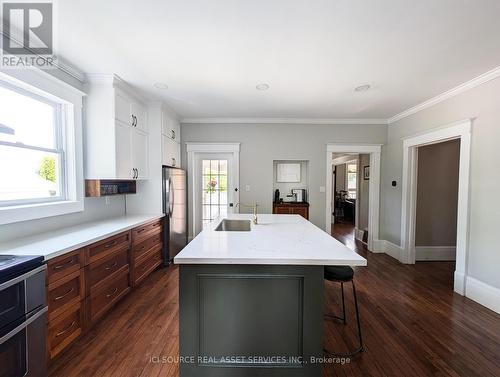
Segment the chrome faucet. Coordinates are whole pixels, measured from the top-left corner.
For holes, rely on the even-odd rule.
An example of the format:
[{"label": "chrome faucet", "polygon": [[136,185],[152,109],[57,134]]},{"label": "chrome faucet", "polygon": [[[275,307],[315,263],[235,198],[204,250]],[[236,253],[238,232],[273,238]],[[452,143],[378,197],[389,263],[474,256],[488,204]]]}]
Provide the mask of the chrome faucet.
[{"label": "chrome faucet", "polygon": [[236,207],[240,207],[253,208],[253,222],[256,226],[258,223],[257,211],[258,203],[256,202],[252,205],[248,205],[240,203],[238,203],[237,202]]}]

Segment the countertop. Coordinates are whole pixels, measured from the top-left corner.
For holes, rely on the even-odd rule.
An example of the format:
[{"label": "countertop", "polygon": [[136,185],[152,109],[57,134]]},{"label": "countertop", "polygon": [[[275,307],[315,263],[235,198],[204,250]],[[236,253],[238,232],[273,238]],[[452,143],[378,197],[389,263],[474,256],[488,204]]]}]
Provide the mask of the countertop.
[{"label": "countertop", "polygon": [[62,228],[55,231],[48,232],[0,244],[0,255],[42,255],[47,260],[71,251],[88,245],[119,233],[136,227],[153,220],[164,217],[163,213],[156,215],[126,215],[93,222],[89,222],[70,227]]},{"label": "countertop", "polygon": [[[258,214],[258,225],[251,224],[251,231],[243,232],[214,231],[222,219],[215,220],[204,228],[174,259],[174,264],[242,264],[265,265],[335,265],[366,266],[367,260],[362,257],[299,215],[282,215]],[[252,219],[253,215],[249,214],[234,214],[224,217],[231,219]]]}]

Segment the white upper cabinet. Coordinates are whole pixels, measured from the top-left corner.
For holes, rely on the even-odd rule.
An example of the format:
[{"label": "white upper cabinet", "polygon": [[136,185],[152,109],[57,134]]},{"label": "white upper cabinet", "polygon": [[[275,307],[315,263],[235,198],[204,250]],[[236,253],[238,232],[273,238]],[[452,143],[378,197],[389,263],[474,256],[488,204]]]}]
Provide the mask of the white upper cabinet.
[{"label": "white upper cabinet", "polygon": [[148,132],[147,125],[147,111],[145,106],[137,102],[132,102],[131,105],[131,114],[133,121],[132,125],[136,128],[144,132]]},{"label": "white upper cabinet", "polygon": [[164,109],[162,111],[162,164],[165,165],[175,167],[180,167],[181,165],[180,127],[180,123],[176,117],[172,116],[168,110]]},{"label": "white upper cabinet", "polygon": [[181,163],[180,158],[180,144],[165,135],[162,135],[162,164],[168,166],[176,167],[180,167]]},{"label": "white upper cabinet", "polygon": [[162,134],[175,141],[180,143],[180,124],[178,120],[174,117],[170,115],[167,111],[163,110],[162,113]]},{"label": "white upper cabinet", "polygon": [[140,98],[136,97],[124,82],[115,75],[90,75],[86,86],[87,94],[84,107],[85,119],[84,131],[85,135],[85,179],[148,179],[149,173],[149,149],[147,127],[147,110]]}]

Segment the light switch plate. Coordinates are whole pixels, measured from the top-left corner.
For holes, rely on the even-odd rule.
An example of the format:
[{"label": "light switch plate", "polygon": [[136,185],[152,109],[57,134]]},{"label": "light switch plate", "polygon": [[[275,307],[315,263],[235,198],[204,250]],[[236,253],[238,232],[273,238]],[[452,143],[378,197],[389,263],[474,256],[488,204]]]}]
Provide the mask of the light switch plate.
[{"label": "light switch plate", "polygon": [[326,191],[325,186],[320,186],[319,190],[321,194],[322,193],[325,193]]},{"label": "light switch plate", "polygon": [[245,191],[248,192],[251,190],[250,185],[246,185],[245,187]]}]

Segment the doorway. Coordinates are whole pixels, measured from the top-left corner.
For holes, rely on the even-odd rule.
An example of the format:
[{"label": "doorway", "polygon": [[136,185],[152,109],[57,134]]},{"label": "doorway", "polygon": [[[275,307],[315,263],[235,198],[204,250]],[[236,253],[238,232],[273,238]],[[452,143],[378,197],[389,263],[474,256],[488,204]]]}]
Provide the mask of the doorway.
[{"label": "doorway", "polygon": [[[344,237],[350,237],[354,245],[354,238],[360,239],[366,243],[368,250],[374,251],[378,242],[379,228],[379,204],[380,182],[380,161],[381,145],[357,145],[327,144],[327,150],[326,205],[326,231],[332,235],[332,223],[339,223],[343,220],[349,220],[351,224],[351,230],[343,229]],[[362,195],[366,198],[361,206],[360,191],[361,186],[365,190]],[[345,164],[344,174],[341,167],[335,170],[335,166]],[[344,212],[336,210],[343,205]],[[359,215],[362,207],[366,213]],[[360,223],[360,219],[364,219],[365,223]]]},{"label": "doorway", "polygon": [[434,129],[422,134],[404,139],[403,144],[403,164],[402,197],[401,240],[402,255],[401,262],[410,264],[414,264],[416,260],[416,227],[418,163],[418,147],[435,144],[457,139],[460,143],[459,160],[456,232],[456,259],[454,277],[454,291],[462,295],[466,294],[465,289],[467,266],[469,224],[469,198],[471,129],[472,125],[471,120],[465,120],[445,127]]},{"label": "doorway", "polygon": [[189,230],[189,239],[194,238],[208,224],[218,218],[237,212],[238,208],[235,204],[239,202],[239,144],[211,144],[187,143],[188,161],[188,184],[189,188],[188,201],[189,211],[191,215],[188,219],[190,225]]}]

